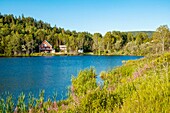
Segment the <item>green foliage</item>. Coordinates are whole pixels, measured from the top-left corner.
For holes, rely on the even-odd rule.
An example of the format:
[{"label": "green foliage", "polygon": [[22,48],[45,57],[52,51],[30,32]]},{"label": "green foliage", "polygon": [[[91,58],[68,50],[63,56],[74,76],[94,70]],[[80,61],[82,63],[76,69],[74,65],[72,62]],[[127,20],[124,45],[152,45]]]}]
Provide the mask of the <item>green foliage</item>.
[{"label": "green foliage", "polygon": [[158,113],[163,112],[170,112],[170,78],[170,53],[165,53],[161,55],[155,55],[147,56],[139,60],[134,61],[130,61],[124,62],[124,65],[108,71],[106,72],[101,72],[100,76],[104,81],[103,85],[97,85],[96,80],[96,74],[94,68],[87,69],[80,71],[77,78],[73,77],[72,80],[72,85],[70,89],[69,97],[65,100],[57,101],[56,98],[57,94],[54,92],[53,100],[49,98],[45,103],[44,98],[44,90],[41,90],[38,99],[34,98],[32,93],[29,94],[28,103],[25,103],[25,94],[21,93],[18,98],[17,106],[15,106],[13,100],[12,95],[8,95],[6,99],[0,98],[0,112],[4,113],[9,112],[31,112],[35,113],[44,112],[82,112],[86,113],[93,112],[119,112],[123,113],[132,112],[137,112],[141,113],[146,112],[154,112]]},{"label": "green foliage", "polygon": [[20,112],[26,112],[26,108],[25,99],[25,94],[23,93],[21,93],[18,98],[17,107],[17,111]]},{"label": "green foliage", "polygon": [[169,46],[168,46],[170,42],[169,37],[170,37],[169,33],[170,35],[169,29],[167,25],[163,25],[158,28],[157,29],[153,36],[153,38],[157,40],[161,43],[162,47],[162,52],[166,51],[165,50],[165,49],[169,49]]},{"label": "green foliage", "polygon": [[95,70],[92,68],[88,69],[87,69],[83,71],[80,71],[77,78],[72,77],[72,86],[73,92],[74,92],[76,96],[81,96],[86,94],[88,90],[92,90],[96,88],[97,86],[96,81],[96,77]]},{"label": "green foliage", "polygon": [[48,24],[41,21],[37,21],[30,17],[13,17],[13,15],[1,15],[0,20],[2,26],[0,29],[0,56],[16,56],[20,55],[27,56],[37,56],[50,55],[52,54],[40,53],[34,53],[38,51],[38,45],[45,39],[49,41],[57,50],[60,44],[66,44],[69,52],[75,52],[79,49],[83,49],[87,52],[92,52],[98,55],[106,54],[109,55],[115,54],[138,55],[146,55],[145,58],[135,61],[130,61],[124,62],[124,65],[106,72],[102,71],[100,75],[104,83],[101,85],[97,85],[95,69],[93,68],[83,70],[79,72],[78,77],[73,77],[68,99],[59,101],[56,100],[56,92],[53,96],[53,100],[49,98],[45,103],[44,96],[45,91],[41,90],[38,98],[34,98],[32,93],[29,94],[28,99],[28,103],[26,103],[25,94],[21,93],[18,98],[17,105],[14,105],[14,100],[11,94],[4,99],[0,97],[0,112],[4,113],[15,112],[28,112],[32,113],[49,112],[81,112],[85,113],[94,112],[117,112],[126,113],[137,112],[141,113],[146,112],[154,112],[158,113],[163,112],[170,112],[170,62],[170,53],[163,53],[169,50],[169,46],[170,42],[169,38],[170,34],[168,26],[160,26],[153,35],[152,37],[145,32],[138,32],[134,33],[114,31],[108,32],[103,36],[99,33],[92,34],[85,32],[80,32],[65,30],[62,28],[52,27]]},{"label": "green foliage", "polygon": [[67,47],[67,52],[77,54],[78,50],[82,49],[86,52],[92,52],[97,55],[118,55],[122,54],[129,55],[144,55],[162,53],[160,52],[169,50],[169,46],[170,42],[169,38],[170,34],[168,26],[160,26],[155,32],[145,31],[138,32],[140,31],[134,32],[124,32],[116,31],[108,32],[103,36],[99,33],[94,33],[93,35],[87,32],[80,32],[65,30],[62,28],[56,26],[52,27],[49,24],[42,21],[37,21],[30,17],[24,17],[24,15],[17,17],[12,16],[14,15],[1,15],[0,20],[2,25],[0,28],[0,53],[3,56],[21,56],[28,55],[39,52],[39,46],[44,40],[48,40],[48,41],[58,53],[59,50],[59,45],[65,44]]},{"label": "green foliage", "polygon": [[35,100],[33,95],[30,91],[28,98],[28,107],[31,108],[34,106],[35,102]]},{"label": "green foliage", "polygon": [[97,89],[92,91],[91,91],[82,98],[81,101],[75,110],[75,111],[88,112],[112,112],[114,111],[114,107],[121,104],[122,101],[118,94],[109,92],[109,91],[104,90],[100,90],[100,88]]},{"label": "green foliage", "polygon": [[77,52],[78,49],[84,49],[85,52],[90,52],[92,49],[92,35],[89,33],[85,32],[81,32],[77,33],[76,31],[72,31],[66,30],[66,31],[62,28],[57,28],[56,26],[52,27],[47,23],[45,23],[42,21],[37,21],[34,19],[30,17],[24,17],[24,15],[17,17],[12,16],[14,15],[1,15],[0,18],[2,25],[0,28],[0,54],[3,54],[3,56],[24,56],[25,54],[29,55],[36,52],[39,52],[39,46],[44,40],[48,40],[51,45],[57,50],[55,51],[59,51],[59,45],[66,44],[69,51],[73,52],[71,51]]},{"label": "green foliage", "polygon": [[[136,78],[132,82],[135,88],[134,93],[133,93],[125,99],[125,102],[121,110],[121,112],[145,112],[159,112],[157,113],[164,112],[168,112],[170,111],[169,107],[170,99],[169,94],[170,94],[169,90],[170,86],[169,81],[170,74],[168,65],[170,62],[168,59],[170,58],[170,54],[168,53],[163,55],[162,55],[154,59],[147,61],[148,64],[147,65],[151,65],[146,68],[146,64],[144,67],[142,73]],[[133,107],[131,106],[132,104],[133,106]]]},{"label": "green foliage", "polygon": [[[101,72],[100,76],[103,78],[104,82],[103,87],[99,86],[92,90],[90,89],[77,98],[78,102],[74,107],[70,104],[74,104],[72,103],[68,104],[68,111],[77,112],[77,111],[82,112],[142,112],[140,113],[147,112],[169,112],[170,110],[170,103],[169,91],[170,85],[169,83],[170,79],[170,73],[169,69],[170,57],[170,53],[166,53],[162,55],[153,55],[136,61],[132,61],[124,62],[126,63],[122,66],[107,72]],[[79,81],[79,79],[83,84],[84,83],[78,76],[77,81]],[[74,98],[72,101],[75,102]],[[75,95],[71,95],[72,97]],[[83,89],[82,86],[81,89]]]}]

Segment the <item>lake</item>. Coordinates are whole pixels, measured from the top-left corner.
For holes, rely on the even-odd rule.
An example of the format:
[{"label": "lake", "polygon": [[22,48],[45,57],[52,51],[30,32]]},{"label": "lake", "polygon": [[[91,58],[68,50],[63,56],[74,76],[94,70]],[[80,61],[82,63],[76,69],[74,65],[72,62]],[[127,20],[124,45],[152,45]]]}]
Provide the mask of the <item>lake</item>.
[{"label": "lake", "polygon": [[[57,100],[64,99],[67,97],[67,89],[71,84],[71,77],[73,76],[77,76],[78,72],[81,70],[92,67],[95,67],[97,75],[99,75],[101,71],[106,71],[115,67],[118,66],[122,65],[122,60],[133,60],[141,58],[142,57],[136,56],[52,56],[50,57],[20,57],[4,58],[0,58],[0,93],[2,97],[5,91],[7,91],[11,93],[16,97],[22,92],[26,93],[27,95],[30,91],[31,92],[36,96],[38,96],[40,90],[43,89],[45,90],[45,98],[46,100],[49,96],[51,98],[54,92],[57,92]],[[97,81],[99,82],[101,81],[99,77],[97,77]]]}]

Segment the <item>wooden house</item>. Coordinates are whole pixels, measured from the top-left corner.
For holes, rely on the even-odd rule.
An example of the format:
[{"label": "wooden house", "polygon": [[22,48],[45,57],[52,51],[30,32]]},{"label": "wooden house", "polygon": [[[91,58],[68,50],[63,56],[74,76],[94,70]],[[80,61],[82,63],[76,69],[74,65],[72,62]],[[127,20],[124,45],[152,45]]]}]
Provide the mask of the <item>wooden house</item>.
[{"label": "wooden house", "polygon": [[52,47],[52,45],[46,40],[44,40],[41,44],[40,46],[39,44],[39,50],[40,52],[51,53],[55,53],[55,51]]}]

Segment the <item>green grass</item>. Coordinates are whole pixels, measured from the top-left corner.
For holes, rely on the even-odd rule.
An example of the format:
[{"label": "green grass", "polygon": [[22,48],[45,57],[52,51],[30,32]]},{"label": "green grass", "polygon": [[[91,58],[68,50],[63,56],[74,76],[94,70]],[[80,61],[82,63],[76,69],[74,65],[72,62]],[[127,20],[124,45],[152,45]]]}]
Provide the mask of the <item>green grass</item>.
[{"label": "green grass", "polygon": [[53,99],[48,98],[48,101],[44,102],[44,91],[40,92],[39,98],[34,98],[33,94],[29,94],[29,100],[27,105],[25,102],[25,95],[22,93],[19,95],[17,105],[14,105],[13,97],[10,94],[6,99],[0,98],[0,112],[4,113],[9,112],[14,112],[14,110],[25,113],[26,112],[36,113],[45,112],[74,113],[78,112],[87,113],[92,112],[97,113],[99,112],[104,113],[113,113],[111,112],[120,113],[135,113],[133,112],[140,113],[170,113],[170,65],[169,67],[170,61],[170,53],[165,53],[161,55],[157,55],[147,56],[144,58],[138,60],[125,62],[124,65],[111,70],[106,72],[101,72],[101,77],[104,81],[104,85],[100,85],[96,83],[96,74],[94,68],[87,69],[80,71],[77,78],[73,77],[72,80],[72,85],[70,86],[68,99],[59,101],[56,100],[56,93]]}]

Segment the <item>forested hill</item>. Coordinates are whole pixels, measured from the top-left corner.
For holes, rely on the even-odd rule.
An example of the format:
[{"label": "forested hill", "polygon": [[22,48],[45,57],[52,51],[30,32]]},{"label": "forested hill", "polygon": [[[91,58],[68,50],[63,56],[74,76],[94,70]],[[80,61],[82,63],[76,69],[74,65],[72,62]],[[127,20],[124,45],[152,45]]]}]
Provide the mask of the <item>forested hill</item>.
[{"label": "forested hill", "polygon": [[146,33],[148,36],[149,37],[151,38],[154,32],[155,31],[129,31],[126,33],[132,33],[134,35],[138,35],[136,34],[143,32],[141,33]]},{"label": "forested hill", "polygon": [[160,38],[160,32],[127,32],[113,31],[109,31],[103,36],[99,33],[91,34],[87,32],[81,32],[66,30],[57,26],[51,27],[50,24],[46,23],[41,20],[37,21],[37,20],[31,17],[24,17],[24,15],[17,17],[11,14],[7,15],[7,14],[2,15],[0,12],[0,55],[6,56],[25,55],[25,54],[29,55],[33,53],[39,52],[38,48],[42,41],[47,40],[53,47],[57,51],[59,51],[59,45],[67,45],[67,51],[77,53],[78,49],[82,49],[86,52],[92,52],[97,55],[113,55],[118,54],[118,55],[122,54],[127,55],[143,55],[162,52],[160,51],[164,50],[168,50],[168,46],[169,42],[168,38],[169,36],[169,30],[168,26],[164,25],[165,26],[160,26],[157,31],[167,32],[165,37],[166,43],[162,46],[162,41]]}]

